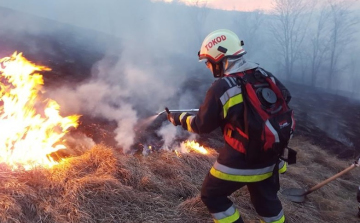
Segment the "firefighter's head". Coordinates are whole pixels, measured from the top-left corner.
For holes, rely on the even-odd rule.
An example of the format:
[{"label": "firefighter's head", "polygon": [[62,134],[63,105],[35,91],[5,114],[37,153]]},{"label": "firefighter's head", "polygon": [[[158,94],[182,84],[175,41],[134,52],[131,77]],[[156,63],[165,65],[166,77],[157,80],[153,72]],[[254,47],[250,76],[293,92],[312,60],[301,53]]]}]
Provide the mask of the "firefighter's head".
[{"label": "firefighter's head", "polygon": [[245,44],[241,41],[235,33],[229,30],[225,29],[220,29],[210,33],[204,40],[201,46],[200,50],[198,54],[200,61],[205,61],[206,65],[212,72],[215,78],[222,77],[224,74],[224,59],[229,58],[233,58],[240,57],[246,53],[242,46]]}]

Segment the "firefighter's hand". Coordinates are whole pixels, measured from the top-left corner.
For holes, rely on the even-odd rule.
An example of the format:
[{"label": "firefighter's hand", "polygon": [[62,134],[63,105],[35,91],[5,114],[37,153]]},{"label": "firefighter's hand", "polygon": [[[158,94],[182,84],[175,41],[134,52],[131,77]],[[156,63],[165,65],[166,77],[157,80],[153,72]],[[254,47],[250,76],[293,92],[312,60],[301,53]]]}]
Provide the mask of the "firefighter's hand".
[{"label": "firefighter's hand", "polygon": [[181,125],[180,118],[181,113],[168,113],[167,115],[167,119],[175,126]]}]

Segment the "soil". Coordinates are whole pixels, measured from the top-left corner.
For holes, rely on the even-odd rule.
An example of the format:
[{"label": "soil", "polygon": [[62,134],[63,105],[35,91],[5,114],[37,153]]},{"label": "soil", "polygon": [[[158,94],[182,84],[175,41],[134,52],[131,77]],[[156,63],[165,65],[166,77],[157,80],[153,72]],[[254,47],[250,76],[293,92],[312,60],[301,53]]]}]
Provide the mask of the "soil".
[{"label": "soil", "polygon": [[308,139],[314,144],[334,154],[339,158],[347,159],[348,158],[354,158],[358,156],[360,152],[360,141],[358,134],[360,127],[358,120],[360,120],[360,102],[346,97],[327,93],[319,89],[312,89],[311,87],[297,84],[288,84],[289,88],[293,94],[293,98],[290,104],[294,110],[297,121],[296,131],[296,135],[303,136]]}]

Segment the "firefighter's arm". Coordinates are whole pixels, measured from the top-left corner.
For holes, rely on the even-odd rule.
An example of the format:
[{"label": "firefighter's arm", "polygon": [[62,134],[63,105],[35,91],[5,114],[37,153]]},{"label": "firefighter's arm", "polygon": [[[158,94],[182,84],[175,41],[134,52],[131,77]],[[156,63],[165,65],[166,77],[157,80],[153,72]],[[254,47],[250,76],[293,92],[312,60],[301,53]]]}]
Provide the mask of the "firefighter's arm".
[{"label": "firefighter's arm", "polygon": [[221,107],[221,102],[218,95],[217,96],[216,84],[213,84],[210,88],[207,93],[204,101],[200,107],[197,115],[191,115],[187,113],[182,113],[179,118],[180,121],[183,128],[188,131],[200,134],[203,133],[208,133],[214,130],[219,126],[220,118],[220,114],[222,106]]}]

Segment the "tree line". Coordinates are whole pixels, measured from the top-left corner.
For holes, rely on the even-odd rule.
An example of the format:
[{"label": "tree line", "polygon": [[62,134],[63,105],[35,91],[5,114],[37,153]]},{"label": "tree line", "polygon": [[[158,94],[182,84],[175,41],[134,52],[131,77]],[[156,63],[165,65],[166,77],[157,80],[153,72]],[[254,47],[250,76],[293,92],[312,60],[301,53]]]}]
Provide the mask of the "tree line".
[{"label": "tree line", "polygon": [[[337,94],[342,94],[346,92],[347,96],[360,95],[360,56],[360,37],[359,32],[360,25],[359,21],[360,9],[354,8],[356,1],[342,0],[272,0],[273,9],[269,11],[240,12],[233,20],[235,30],[245,41],[246,49],[250,52],[264,55],[258,57],[263,61],[271,60],[280,76],[288,81],[299,82],[314,87],[320,87]],[[197,24],[203,24],[208,20],[205,2],[202,6],[198,4],[193,14]],[[196,29],[199,35],[207,32],[197,25]]]},{"label": "tree line", "polygon": [[[302,82],[315,86],[320,86],[329,90],[339,90],[338,84],[343,82],[345,76],[350,81],[356,81],[359,83],[355,68],[357,65],[354,60],[360,60],[352,55],[353,47],[358,47],[359,39],[356,41],[356,35],[359,22],[356,12],[351,10],[353,5],[350,1],[327,1],[322,3],[304,0],[274,0],[274,18],[270,30],[278,46],[278,50],[281,55],[281,64],[287,79],[290,79],[295,75],[300,76]],[[352,90],[356,90],[354,85]]]}]

